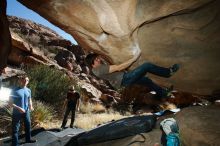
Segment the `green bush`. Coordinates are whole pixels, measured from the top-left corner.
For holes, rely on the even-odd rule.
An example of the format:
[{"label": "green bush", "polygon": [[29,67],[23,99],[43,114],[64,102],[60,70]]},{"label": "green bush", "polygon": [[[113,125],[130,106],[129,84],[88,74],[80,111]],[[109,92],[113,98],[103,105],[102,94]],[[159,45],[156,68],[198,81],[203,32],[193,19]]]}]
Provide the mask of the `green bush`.
[{"label": "green bush", "polygon": [[28,86],[29,86],[32,91],[32,95],[34,98],[35,99],[39,100],[44,101],[53,105],[57,105],[55,104],[63,101],[63,97],[65,97],[69,86],[74,83],[69,77],[62,72],[56,69],[41,65],[36,65],[38,66],[33,66],[35,67],[25,69],[25,71],[28,75],[30,78],[30,82]]},{"label": "green bush", "polygon": [[34,127],[39,124],[48,122],[49,121],[53,119],[55,114],[55,112],[53,108],[51,108],[53,107],[40,101],[38,101],[34,100],[33,103],[34,111],[31,112],[31,117],[32,127]]}]

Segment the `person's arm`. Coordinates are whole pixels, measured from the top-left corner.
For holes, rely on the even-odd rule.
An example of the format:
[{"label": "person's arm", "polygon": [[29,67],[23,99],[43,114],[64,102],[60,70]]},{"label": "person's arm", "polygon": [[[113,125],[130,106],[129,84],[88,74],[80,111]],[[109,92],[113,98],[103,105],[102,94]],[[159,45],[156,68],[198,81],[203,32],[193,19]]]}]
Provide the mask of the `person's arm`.
[{"label": "person's arm", "polygon": [[32,112],[34,109],[32,103],[32,99],[30,97],[28,101],[29,103],[29,108]]},{"label": "person's arm", "polygon": [[78,98],[76,106],[76,110],[79,111],[79,106],[80,102],[79,104],[80,100],[79,102],[80,98],[79,100]]},{"label": "person's arm", "polygon": [[141,53],[140,49],[138,49],[133,58],[132,58],[121,64],[117,65],[110,65],[109,68],[109,73],[113,73],[114,72],[123,70],[127,68],[138,59]]},{"label": "person's arm", "polygon": [[22,108],[18,106],[13,103],[11,98],[10,96],[9,105],[10,106],[16,109],[21,113],[25,113],[25,110]]},{"label": "person's arm", "polygon": [[2,74],[5,73],[5,68],[1,69],[0,67],[0,90],[2,86],[2,81],[3,79]]},{"label": "person's arm", "polygon": [[67,99],[64,100],[63,109],[65,109],[67,104]]}]

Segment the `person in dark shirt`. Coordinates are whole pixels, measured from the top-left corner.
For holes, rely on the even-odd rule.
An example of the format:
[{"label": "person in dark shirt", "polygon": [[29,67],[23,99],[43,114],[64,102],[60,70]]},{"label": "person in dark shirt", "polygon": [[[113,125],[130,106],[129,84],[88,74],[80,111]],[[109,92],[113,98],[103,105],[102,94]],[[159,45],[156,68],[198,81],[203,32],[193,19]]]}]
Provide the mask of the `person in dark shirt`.
[{"label": "person in dark shirt", "polygon": [[91,69],[93,74],[98,77],[106,80],[116,89],[120,88],[121,86],[125,86],[124,87],[136,84],[140,85],[145,86],[156,92],[156,97],[159,98],[166,97],[170,97],[173,86],[172,85],[169,89],[165,89],[154,83],[151,79],[144,75],[148,74],[146,73],[151,73],[158,76],[165,77],[167,78],[172,76],[173,74],[179,70],[179,64],[175,64],[168,68],[158,66],[149,62],[146,62],[134,69],[128,72],[125,72],[125,68],[126,69],[136,61],[139,57],[141,53],[139,49],[134,55],[134,57],[120,64],[113,65],[105,64],[98,54],[88,54],[85,60],[87,64],[90,68]]},{"label": "person in dark shirt", "polygon": [[19,78],[19,87],[17,87],[13,89],[11,94],[10,97],[9,106],[10,104],[13,108],[12,119],[12,146],[17,146],[19,145],[18,140],[18,134],[20,126],[20,122],[23,118],[24,121],[25,131],[25,137],[26,143],[33,143],[37,141],[33,139],[31,139],[31,128],[30,111],[34,110],[33,106],[32,105],[31,95],[31,91],[27,86],[29,82],[29,78],[26,76],[22,76],[20,77]]},{"label": "person in dark shirt", "polygon": [[73,85],[68,91],[67,96],[64,102],[64,108],[66,108],[66,109],[63,120],[61,127],[63,129],[65,128],[67,121],[68,116],[70,112],[72,112],[71,117],[70,129],[71,128],[73,128],[73,126],[75,118],[75,111],[76,109],[79,110],[79,102],[80,94],[74,90],[74,89]]}]

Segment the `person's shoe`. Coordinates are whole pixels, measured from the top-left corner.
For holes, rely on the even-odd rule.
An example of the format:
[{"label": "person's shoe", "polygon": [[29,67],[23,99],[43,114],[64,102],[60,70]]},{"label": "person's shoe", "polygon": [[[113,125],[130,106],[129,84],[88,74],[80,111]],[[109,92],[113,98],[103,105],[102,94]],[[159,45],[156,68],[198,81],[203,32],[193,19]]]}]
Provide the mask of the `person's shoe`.
[{"label": "person's shoe", "polygon": [[70,125],[70,128],[73,128],[73,125]]},{"label": "person's shoe", "polygon": [[60,127],[60,129],[62,132],[65,128],[66,127]]},{"label": "person's shoe", "polygon": [[25,142],[28,143],[34,143],[38,141],[36,139],[32,139],[28,141]]},{"label": "person's shoe", "polygon": [[180,66],[179,64],[175,64],[171,67],[170,68],[170,74],[172,75],[179,70]]}]

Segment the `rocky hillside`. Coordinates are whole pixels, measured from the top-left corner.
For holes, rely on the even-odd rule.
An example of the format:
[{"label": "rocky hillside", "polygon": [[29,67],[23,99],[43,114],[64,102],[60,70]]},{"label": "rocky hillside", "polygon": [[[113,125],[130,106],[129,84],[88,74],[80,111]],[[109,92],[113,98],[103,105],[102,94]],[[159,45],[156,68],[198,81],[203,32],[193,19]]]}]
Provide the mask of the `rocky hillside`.
[{"label": "rocky hillside", "polygon": [[[115,101],[112,96],[118,93],[113,90],[102,80],[98,80],[94,77],[89,74],[89,70],[84,62],[85,54],[84,50],[80,46],[72,44],[70,41],[64,39],[51,29],[41,25],[28,20],[26,20],[12,16],[9,16],[8,18],[10,26],[10,30],[12,38],[12,50],[9,56],[9,65],[22,69],[22,67],[40,64],[57,68],[57,69],[61,70],[70,77],[78,79],[78,83],[82,89],[85,93],[85,98],[91,98],[91,101],[97,102],[101,102],[102,94],[106,92],[108,96],[105,96],[105,102],[107,103],[109,98],[111,102]],[[8,73],[7,76],[9,77],[13,75],[16,75],[13,70],[8,69]]]}]

